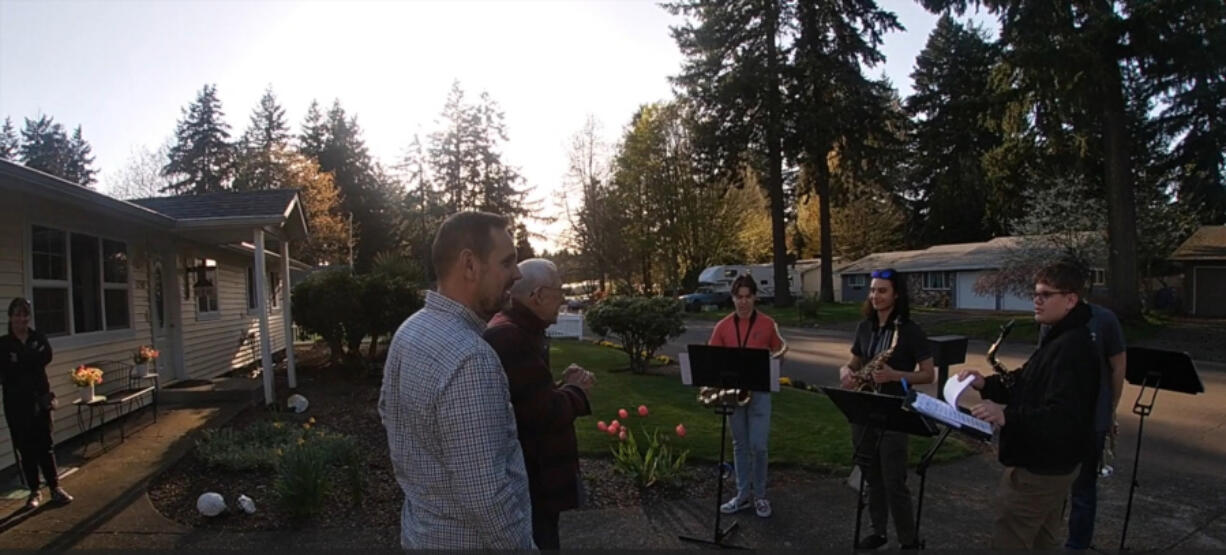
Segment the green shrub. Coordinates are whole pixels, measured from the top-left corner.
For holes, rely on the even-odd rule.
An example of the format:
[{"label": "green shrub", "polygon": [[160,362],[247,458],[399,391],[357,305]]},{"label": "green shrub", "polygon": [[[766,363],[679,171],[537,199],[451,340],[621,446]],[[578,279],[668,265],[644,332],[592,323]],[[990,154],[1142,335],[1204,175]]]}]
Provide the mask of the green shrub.
[{"label": "green shrub", "polygon": [[818,319],[821,304],[820,297],[816,295],[809,295],[799,300],[797,304],[797,308],[799,316],[802,321],[807,319],[814,320]]},{"label": "green shrub", "polygon": [[295,520],[303,520],[316,515],[322,510],[330,485],[327,475],[328,460],[326,450],[317,442],[305,441],[289,448],[280,459],[275,487],[282,509]]},{"label": "green shrub", "polygon": [[629,355],[631,370],[640,373],[645,372],[655,351],[667,343],[668,339],[682,334],[685,330],[682,318],[682,305],[679,300],[661,297],[609,297],[599,302],[587,311],[585,317],[586,323],[597,334],[604,336],[613,333],[621,340],[621,349]]},{"label": "green shrub", "polygon": [[615,462],[615,468],[632,477],[640,487],[649,487],[655,484],[668,485],[681,471],[688,455],[688,449],[674,454],[668,443],[667,436],[661,437],[659,430],[655,429],[650,434],[645,431],[642,432],[645,448],[641,450],[633,432],[627,434],[627,439],[619,442],[611,449]]},{"label": "green shrub", "polygon": [[196,454],[207,466],[223,468],[232,471],[263,470],[274,470],[279,456],[277,451],[294,444],[303,435],[304,429],[294,424],[268,421],[258,421],[242,429],[224,428],[204,431],[202,436],[196,443]]},{"label": "green shrub", "polygon": [[343,346],[346,335],[345,319],[360,315],[361,308],[360,301],[361,284],[357,277],[348,269],[331,269],[313,273],[305,280],[292,289],[293,319],[304,331],[318,335],[328,344],[332,361],[339,361],[343,354]]}]

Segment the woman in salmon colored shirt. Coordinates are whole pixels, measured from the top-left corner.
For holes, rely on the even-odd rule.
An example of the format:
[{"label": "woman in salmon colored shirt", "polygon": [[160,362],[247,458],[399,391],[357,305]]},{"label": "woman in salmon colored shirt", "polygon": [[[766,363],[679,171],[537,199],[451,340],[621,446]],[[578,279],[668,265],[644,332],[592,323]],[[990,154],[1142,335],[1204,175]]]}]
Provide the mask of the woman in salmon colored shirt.
[{"label": "woman in salmon colored shirt", "polygon": [[[772,508],[765,494],[767,471],[767,448],[770,428],[771,393],[754,391],[749,405],[736,407],[730,418],[733,435],[734,462],[737,481],[737,495],[719,507],[722,513],[732,514],[753,506],[757,515],[763,518],[771,516]],[[751,275],[742,275],[732,282],[731,289],[735,311],[717,323],[708,344],[714,346],[768,349],[775,358],[781,356],[787,349],[775,321],[755,309],[757,287]]]}]

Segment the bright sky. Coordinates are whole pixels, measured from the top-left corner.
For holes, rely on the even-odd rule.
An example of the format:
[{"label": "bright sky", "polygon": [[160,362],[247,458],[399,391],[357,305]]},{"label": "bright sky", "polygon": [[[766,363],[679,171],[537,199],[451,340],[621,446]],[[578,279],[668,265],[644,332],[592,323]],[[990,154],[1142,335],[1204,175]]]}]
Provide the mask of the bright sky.
[{"label": "bright sky", "polygon": [[[503,159],[519,167],[545,210],[552,213],[567,166],[567,144],[590,113],[602,123],[607,141],[613,144],[638,105],[672,97],[667,77],[679,71],[680,56],[667,28],[678,21],[653,2],[636,0],[450,2],[417,0],[362,2],[119,1],[0,0],[0,117],[10,116],[20,129],[24,118],[46,113],[71,129],[80,123],[96,157],[100,190],[109,190],[113,173],[125,164],[135,147],[155,148],[171,137],[180,113],[205,83],[215,83],[234,136],[240,135],[265,88],[271,84],[295,133],[312,98],[327,108],[336,97],[349,114],[357,116],[372,154],[387,167],[398,161],[415,132],[425,137],[432,131],[452,82],[458,79],[471,99],[487,90],[505,111],[510,140]],[[937,19],[909,0],[881,0],[879,4],[895,11],[908,32],[888,35],[884,70],[904,97],[910,92],[910,69]],[[563,226],[559,221],[545,232],[549,244]]]}]

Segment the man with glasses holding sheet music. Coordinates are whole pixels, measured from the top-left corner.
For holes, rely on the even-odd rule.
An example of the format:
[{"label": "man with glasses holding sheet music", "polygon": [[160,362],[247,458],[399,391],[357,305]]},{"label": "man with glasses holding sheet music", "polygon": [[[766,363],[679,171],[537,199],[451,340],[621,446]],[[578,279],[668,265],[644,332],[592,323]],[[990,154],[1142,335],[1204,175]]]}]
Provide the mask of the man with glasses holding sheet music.
[{"label": "man with glasses holding sheet music", "polygon": [[1062,528],[1062,507],[1093,437],[1095,405],[1100,377],[1095,345],[1086,324],[1091,318],[1090,308],[1081,300],[1084,281],[1080,269],[1068,263],[1058,263],[1043,268],[1036,274],[1033,299],[1036,321],[1051,328],[1024,366],[1011,373],[984,378],[978,371],[961,371],[959,381],[973,376],[972,387],[980,391],[983,402],[971,409],[975,417],[991,422],[999,431],[999,460],[1006,467],[997,490],[997,511],[991,543],[992,549],[1055,549],[1062,545],[1057,536]]}]

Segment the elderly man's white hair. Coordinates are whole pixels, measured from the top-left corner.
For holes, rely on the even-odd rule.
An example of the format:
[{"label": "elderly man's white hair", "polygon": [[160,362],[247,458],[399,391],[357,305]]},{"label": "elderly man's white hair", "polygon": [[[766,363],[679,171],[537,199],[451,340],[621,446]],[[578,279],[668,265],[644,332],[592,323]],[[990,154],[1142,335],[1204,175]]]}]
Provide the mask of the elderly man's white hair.
[{"label": "elderly man's white hair", "polygon": [[518,265],[522,278],[514,283],[510,291],[512,297],[522,299],[527,297],[538,288],[544,286],[548,287],[553,286],[560,279],[556,265],[548,259],[538,258],[523,260]]}]

